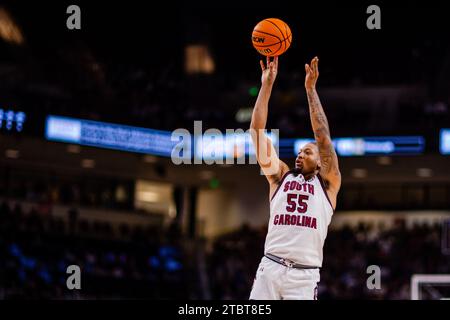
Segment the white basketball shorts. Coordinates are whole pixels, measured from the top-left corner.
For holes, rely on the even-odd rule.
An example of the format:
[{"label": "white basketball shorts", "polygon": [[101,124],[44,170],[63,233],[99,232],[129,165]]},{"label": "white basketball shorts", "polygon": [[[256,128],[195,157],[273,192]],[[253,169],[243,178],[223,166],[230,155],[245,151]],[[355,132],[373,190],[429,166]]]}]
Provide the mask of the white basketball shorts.
[{"label": "white basketball shorts", "polygon": [[320,273],[319,269],[302,269],[290,268],[264,257],[263,257],[258,267],[252,289],[250,295],[250,300],[317,300],[317,286],[320,280]]}]

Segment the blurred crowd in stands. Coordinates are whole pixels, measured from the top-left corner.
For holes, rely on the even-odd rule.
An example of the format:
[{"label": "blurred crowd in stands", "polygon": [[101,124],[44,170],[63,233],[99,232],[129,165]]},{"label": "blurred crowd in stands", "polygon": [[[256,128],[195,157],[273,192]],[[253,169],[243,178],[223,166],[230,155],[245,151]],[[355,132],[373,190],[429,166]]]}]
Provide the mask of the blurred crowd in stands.
[{"label": "blurred crowd in stands", "polygon": [[[71,209],[65,219],[43,214],[37,208],[25,213],[19,203],[12,205],[2,201],[0,208],[0,298],[17,299],[118,299],[142,298],[147,299],[248,299],[255,272],[264,251],[265,228],[255,229],[245,225],[237,231],[221,236],[205,247],[199,244],[194,251],[183,245],[178,233],[153,227],[132,227],[124,224],[115,231],[107,221],[103,223],[77,219],[76,209]],[[356,227],[347,226],[329,231],[324,251],[324,260],[319,287],[319,299],[410,299],[410,282],[412,274],[444,274],[450,272],[450,256],[441,253],[441,225],[418,224],[408,229],[404,220],[397,220],[394,228],[387,228],[362,222]],[[67,268],[71,265],[79,265],[82,271],[82,291],[68,290],[66,286]],[[381,289],[368,290],[366,284],[368,276],[367,269],[370,265],[379,266],[381,271]],[[202,246],[207,251],[203,262],[198,261],[198,252]],[[199,268],[204,263],[207,269]]]},{"label": "blurred crowd in stands", "polygon": [[123,180],[112,178],[97,178],[92,175],[84,177],[80,176],[63,179],[57,179],[51,176],[38,176],[31,174],[18,174],[17,169],[9,179],[0,178],[0,195],[20,200],[38,203],[42,206],[49,206],[53,204],[69,205],[120,210],[132,210],[134,203],[134,185],[133,181]]},{"label": "blurred crowd in stands", "polygon": [[[73,176],[63,178],[48,174],[41,174],[9,168],[0,168],[0,196],[39,204],[44,209],[56,204],[89,208],[132,211],[137,209],[135,205],[135,186],[132,180],[113,177],[98,176],[94,174]],[[450,190],[449,186],[423,182],[405,183],[388,186],[361,184],[346,184],[340,194],[340,210],[409,210],[428,209],[445,210],[450,204],[449,194]],[[382,196],[382,192],[388,192],[389,197]]]},{"label": "blurred crowd in stands", "polygon": [[[124,224],[120,226],[119,231],[115,233],[109,222],[95,222],[77,219],[76,209],[70,210],[66,219],[44,214],[33,207],[30,212],[23,212],[21,205],[17,202],[13,207],[4,201],[0,206],[0,298],[16,299],[112,299],[143,298],[156,299],[185,298],[195,294],[195,288],[190,288],[194,292],[188,293],[187,279],[195,278],[177,237],[169,232],[163,234],[161,229],[150,227],[134,227]],[[70,265],[78,265],[81,270],[81,290],[68,290],[66,284],[69,275],[66,271]]]},{"label": "blurred crowd in stands", "polygon": [[[441,228],[440,224],[430,225],[426,224],[416,225],[411,229],[406,228],[405,221],[399,220],[393,229],[382,228],[369,224],[361,223],[356,227],[347,226],[341,229],[330,230],[325,244],[323,266],[321,270],[321,281],[319,285],[319,299],[411,299],[410,283],[412,274],[448,274],[450,270],[450,255],[444,255],[441,251]],[[266,229],[254,229],[244,226],[242,229],[222,237],[215,242],[210,258],[210,268],[212,296],[217,299],[248,299],[249,293],[257,267],[264,252],[263,247],[266,233]],[[379,266],[381,271],[381,289],[368,290],[366,283],[367,279],[373,272],[367,274],[367,267],[371,265]]]}]

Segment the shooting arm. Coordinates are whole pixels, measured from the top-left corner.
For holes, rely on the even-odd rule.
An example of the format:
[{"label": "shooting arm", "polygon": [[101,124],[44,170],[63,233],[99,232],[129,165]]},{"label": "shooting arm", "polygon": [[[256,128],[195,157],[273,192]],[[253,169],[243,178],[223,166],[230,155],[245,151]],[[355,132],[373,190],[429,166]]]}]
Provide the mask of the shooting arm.
[{"label": "shooting arm", "polygon": [[275,58],[273,62],[267,61],[267,68],[261,60],[262,76],[262,84],[253,110],[251,123],[250,126],[252,140],[255,148],[256,156],[261,168],[270,184],[277,184],[281,179],[285,172],[289,170],[288,166],[284,162],[279,159],[271,140],[266,137],[264,130],[266,127],[268,112],[268,105],[277,71],[278,63],[278,58]]}]

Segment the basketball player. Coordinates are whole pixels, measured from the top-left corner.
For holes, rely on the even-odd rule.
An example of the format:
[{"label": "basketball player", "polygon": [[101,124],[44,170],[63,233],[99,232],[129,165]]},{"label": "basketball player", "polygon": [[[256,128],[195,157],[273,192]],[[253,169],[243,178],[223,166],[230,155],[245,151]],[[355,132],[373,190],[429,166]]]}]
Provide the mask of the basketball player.
[{"label": "basketball player", "polygon": [[[270,217],[264,255],[258,267],[249,299],[266,300],[292,299],[299,300],[310,300],[317,299],[317,285],[320,280],[319,270],[322,265],[323,249],[328,227],[336,205],[337,195],[341,185],[341,176],[338,165],[338,159],[331,140],[329,126],[316,89],[316,84],[318,77],[318,58],[314,57],[310,64],[305,65],[306,74],[305,85],[309,106],[310,116],[315,142],[308,143],[299,150],[295,163],[295,168],[289,169],[288,165],[279,159],[271,142],[265,135],[252,135],[253,142],[257,149],[257,159],[269,183]],[[271,62],[268,58],[266,67],[261,60],[262,76],[262,84],[252,115],[251,128],[256,131],[265,129],[268,111],[268,104],[278,68],[278,57]],[[271,151],[267,153],[270,165],[262,161],[261,146],[265,146]]]}]

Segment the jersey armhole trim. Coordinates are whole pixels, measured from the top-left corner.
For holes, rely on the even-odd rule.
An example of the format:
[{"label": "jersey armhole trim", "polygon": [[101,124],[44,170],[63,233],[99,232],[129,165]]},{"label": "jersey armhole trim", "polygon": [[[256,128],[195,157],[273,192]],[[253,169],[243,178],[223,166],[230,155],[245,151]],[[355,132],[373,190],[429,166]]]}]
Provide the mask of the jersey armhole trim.
[{"label": "jersey armhole trim", "polygon": [[277,188],[272,196],[270,200],[270,202],[272,201],[279,190],[281,186],[282,186],[285,179],[291,172],[291,170],[288,170],[283,176]]},{"label": "jersey armhole trim", "polygon": [[321,185],[325,195],[334,213],[335,209],[334,210],[333,206],[330,200],[327,192],[325,186],[324,182],[321,176],[320,177],[320,173],[317,174],[318,178],[318,179]]}]

